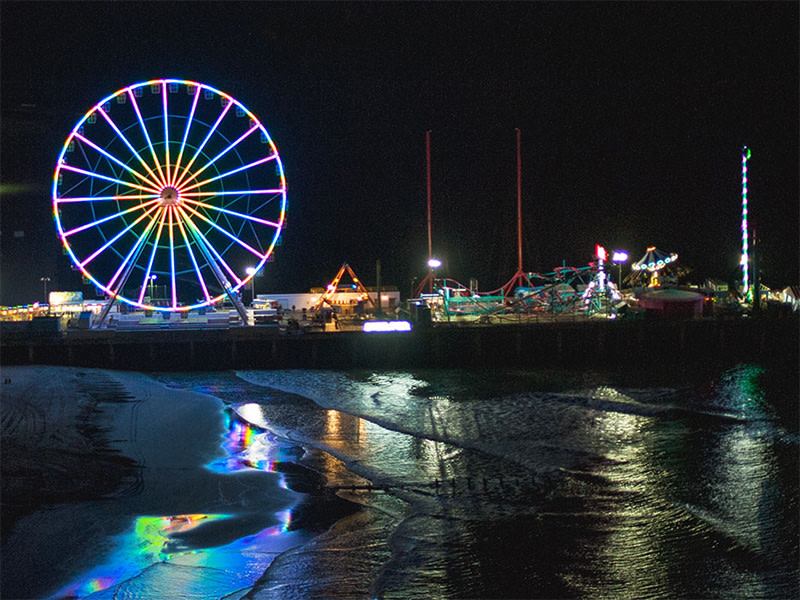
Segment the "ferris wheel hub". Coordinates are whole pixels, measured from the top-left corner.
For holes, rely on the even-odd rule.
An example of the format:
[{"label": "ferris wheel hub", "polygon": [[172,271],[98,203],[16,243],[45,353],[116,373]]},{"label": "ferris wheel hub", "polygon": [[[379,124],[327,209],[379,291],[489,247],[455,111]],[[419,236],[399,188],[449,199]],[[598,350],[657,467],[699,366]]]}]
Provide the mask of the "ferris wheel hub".
[{"label": "ferris wheel hub", "polygon": [[170,186],[165,186],[162,190],[160,196],[160,204],[163,206],[175,206],[181,203],[181,199],[180,194],[177,188]]}]

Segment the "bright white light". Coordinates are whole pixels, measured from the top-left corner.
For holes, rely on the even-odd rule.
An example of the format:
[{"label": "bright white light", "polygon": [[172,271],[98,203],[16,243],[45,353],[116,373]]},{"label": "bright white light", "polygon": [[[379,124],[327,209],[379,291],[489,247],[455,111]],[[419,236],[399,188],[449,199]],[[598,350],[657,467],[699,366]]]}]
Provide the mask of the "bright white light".
[{"label": "bright white light", "polygon": [[249,275],[254,275],[256,272],[257,271],[255,267],[249,266],[247,268],[246,266],[245,272]]},{"label": "bright white light", "polygon": [[627,261],[629,257],[627,251],[615,250],[612,256],[612,262],[617,263],[623,263]]},{"label": "bright white light", "polygon": [[438,259],[434,258],[430,258],[427,263],[428,267],[432,269],[435,269],[441,267],[442,263],[442,261]]},{"label": "bright white light", "polygon": [[366,321],[363,326],[363,332],[407,332],[411,331],[411,324],[407,321]]}]

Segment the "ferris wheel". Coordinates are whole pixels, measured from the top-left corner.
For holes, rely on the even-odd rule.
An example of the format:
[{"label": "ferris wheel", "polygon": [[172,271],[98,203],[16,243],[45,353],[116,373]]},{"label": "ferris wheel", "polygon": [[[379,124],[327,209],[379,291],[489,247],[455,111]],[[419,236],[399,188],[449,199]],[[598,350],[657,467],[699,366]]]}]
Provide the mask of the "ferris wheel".
[{"label": "ferris wheel", "polygon": [[286,221],[286,179],[277,149],[264,126],[243,104],[224,92],[199,82],[174,79],[158,79],[126,86],[95,104],[78,122],[66,140],[58,158],[52,189],[52,202],[57,231],[72,262],[88,280],[115,300],[143,309],[177,312],[213,305],[228,296],[242,313],[237,293],[270,261]]}]

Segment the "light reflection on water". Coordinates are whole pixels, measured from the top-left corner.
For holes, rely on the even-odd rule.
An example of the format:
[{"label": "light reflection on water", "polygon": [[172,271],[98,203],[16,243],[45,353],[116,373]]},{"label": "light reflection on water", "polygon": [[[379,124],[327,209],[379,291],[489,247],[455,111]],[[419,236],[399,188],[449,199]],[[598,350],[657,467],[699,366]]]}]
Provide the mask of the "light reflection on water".
[{"label": "light reflection on water", "polygon": [[[224,523],[238,517],[231,514],[194,514],[136,517],[130,530],[112,540],[114,549],[105,563],[94,568],[52,595],[53,599],[69,597],[85,598],[149,597],[170,598],[193,589],[188,598],[220,598],[234,591],[248,588],[263,574],[277,555],[310,539],[309,533],[292,530],[292,507],[274,513],[271,519],[275,525],[255,531],[230,543],[217,544],[214,532],[207,531],[213,522]],[[229,409],[223,414],[226,431],[222,445],[228,454],[206,466],[211,471],[230,475],[246,470],[279,473],[275,468],[278,462],[286,459],[286,448],[275,443],[273,436],[238,418]],[[281,474],[279,485],[286,490],[285,477]],[[263,522],[262,517],[253,522]]]},{"label": "light reflection on water", "polygon": [[[188,577],[193,598],[220,597],[258,582],[247,597],[369,597],[414,599],[476,597],[575,598],[789,598],[798,596],[798,433],[779,418],[763,384],[764,368],[742,365],[719,374],[691,379],[602,373],[497,371],[344,372],[340,371],[251,371],[238,374],[175,374],[173,385],[214,394],[227,402],[225,456],[208,467],[233,476],[255,469],[276,472],[292,460],[311,466],[349,497],[374,509],[350,517],[300,550],[287,552],[273,563],[275,553],[300,544],[291,509],[279,515],[278,523],[221,547],[189,546],[199,528],[153,534],[154,544],[139,547],[140,556],[155,556],[155,547],[175,551],[164,564],[196,569],[187,573],[152,571],[149,597]],[[122,575],[110,564],[81,580],[81,595],[106,587],[109,599]],[[347,491],[369,482],[382,491]],[[308,450],[302,458],[296,453],[296,443]],[[131,549],[124,560],[137,560]]]},{"label": "light reflection on water", "polygon": [[[332,452],[350,468],[412,504],[411,513],[391,535],[392,555],[371,588],[386,598],[472,597],[777,598],[798,596],[797,436],[778,421],[761,385],[764,369],[744,364],[709,380],[694,382],[675,377],[676,386],[647,385],[647,378],[637,379],[637,387],[621,386],[601,374],[589,375],[579,387],[550,385],[546,393],[525,386],[525,373],[460,373],[462,384],[452,372],[353,373],[310,371],[240,373],[248,381],[313,398],[323,409],[304,409],[303,423],[292,422],[291,437]],[[259,418],[268,422],[273,408],[265,406]]]}]

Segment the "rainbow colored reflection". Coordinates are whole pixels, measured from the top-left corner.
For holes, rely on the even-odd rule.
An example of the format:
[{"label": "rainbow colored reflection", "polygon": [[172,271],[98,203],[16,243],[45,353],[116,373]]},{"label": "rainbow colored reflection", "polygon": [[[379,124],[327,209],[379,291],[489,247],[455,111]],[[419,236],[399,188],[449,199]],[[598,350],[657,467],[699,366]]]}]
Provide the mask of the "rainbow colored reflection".
[{"label": "rainbow colored reflection", "polygon": [[[113,550],[106,561],[57,591],[51,598],[77,597],[81,598],[107,590],[101,597],[175,597],[179,594],[186,597],[213,598],[224,597],[252,586],[263,574],[277,555],[310,540],[308,532],[292,529],[292,507],[273,513],[271,520],[275,524],[218,547],[189,547],[182,535],[214,522],[236,519],[238,514],[188,514],[164,516],[137,516],[128,531],[112,539]],[[227,456],[205,467],[224,476],[235,476],[237,472],[254,469],[265,472],[276,472],[275,466],[286,450],[277,445],[271,434],[239,419],[234,411],[229,409],[223,413],[226,430],[222,444]],[[285,489],[286,483],[282,474],[278,485]],[[181,588],[170,591],[170,586]]]}]

